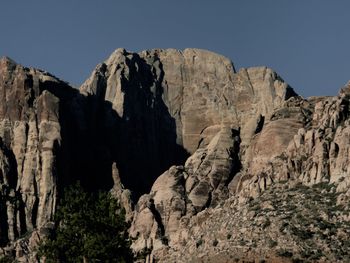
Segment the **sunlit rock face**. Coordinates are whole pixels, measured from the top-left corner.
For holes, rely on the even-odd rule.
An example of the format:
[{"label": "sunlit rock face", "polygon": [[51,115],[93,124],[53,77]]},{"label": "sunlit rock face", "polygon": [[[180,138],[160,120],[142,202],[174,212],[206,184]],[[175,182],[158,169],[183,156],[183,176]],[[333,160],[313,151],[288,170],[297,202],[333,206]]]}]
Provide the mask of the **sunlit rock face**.
[{"label": "sunlit rock face", "polygon": [[[209,262],[213,259],[224,262],[231,253],[244,260],[257,260],[273,254],[272,262],[279,262],[279,249],[286,249],[298,233],[292,227],[281,233],[287,202],[297,203],[307,195],[318,200],[323,193],[330,201],[319,202],[320,211],[326,211],[332,203],[346,212],[337,214],[318,213],[317,218],[338,227],[337,240],[345,243],[346,223],[350,219],[346,214],[349,195],[349,86],[342,89],[336,97],[301,98],[272,70],[266,67],[259,67],[236,70],[229,59],[208,51],[196,49],[157,49],[134,53],[118,48],[107,60],[98,65],[78,91],[45,71],[24,67],[7,58],[0,59],[0,245],[7,248],[0,251],[0,255],[16,250],[17,258],[25,262],[36,262],[34,248],[50,227],[63,187],[79,180],[89,191],[110,190],[125,209],[135,253],[146,254],[147,262],[195,262],[198,258]],[[326,251],[335,251],[333,246],[320,241],[315,233],[314,251],[326,246]],[[299,258],[303,255],[304,240],[298,245],[289,246]],[[306,208],[295,212],[295,217],[309,217]],[[277,238],[281,244],[269,247],[268,236]],[[260,201],[264,215],[251,209]],[[243,235],[250,237],[247,242],[238,238]],[[329,259],[336,259],[333,252],[327,253]],[[29,237],[17,238],[29,232]],[[345,224],[334,224],[338,220]],[[263,236],[265,241],[258,240]]]},{"label": "sunlit rock face", "polygon": [[[89,190],[110,189],[119,198],[128,212],[129,218],[137,221],[139,208],[133,212],[130,197],[136,202],[140,196],[151,191],[150,196],[139,201],[149,199],[152,204],[150,218],[155,217],[159,225],[163,229],[162,235],[173,235],[182,217],[193,215],[208,207],[215,206],[229,196],[228,184],[240,169],[245,157],[245,152],[253,137],[264,125],[265,119],[269,119],[274,109],[282,105],[284,101],[296,93],[275,73],[266,67],[245,69],[236,72],[231,61],[220,55],[205,50],[191,49],[180,51],[174,49],[145,51],[138,53],[131,53],[119,48],[105,62],[98,65],[88,80],[77,90],[46,72],[21,66],[7,57],[0,60],[0,137],[1,191],[2,201],[0,222],[1,244],[5,245],[26,233],[45,226],[52,221],[59,196],[64,186],[79,179]],[[171,200],[174,193],[177,201]],[[132,228],[138,229],[137,223]],[[132,191],[124,189],[124,185]],[[168,219],[164,220],[165,213]]]},{"label": "sunlit rock face", "polygon": [[103,63],[98,66],[87,81],[81,86],[80,91],[84,96],[96,99],[92,104],[90,117],[95,119],[92,127],[99,127],[98,131],[109,129],[108,142],[115,145],[111,154],[116,161],[123,183],[138,195],[148,192],[156,178],[174,164],[184,164],[187,158],[198,149],[207,145],[223,126],[239,130],[243,148],[247,146],[255,132],[272,113],[274,108],[278,107],[288,98],[295,95],[294,91],[274,72],[266,67],[243,69],[236,73],[231,61],[223,56],[205,50],[193,49],[177,50],[173,49],[144,51],[139,53],[131,53],[119,48]]},{"label": "sunlit rock face", "polygon": [[[141,197],[136,206],[131,231],[133,237],[138,237],[134,244],[135,250],[172,244],[178,239],[176,231],[181,221],[209,207],[213,207],[229,197],[229,184],[245,163],[250,163],[250,155],[246,155],[252,140],[270,121],[275,109],[283,106],[288,99],[297,95],[275,72],[265,67],[242,69],[237,74],[231,61],[224,57],[208,51],[195,49],[188,49],[181,51],[171,49],[143,51],[137,54],[118,49],[103,63],[98,66],[91,76],[80,88],[80,92],[88,98],[94,95],[97,99],[93,116],[100,114],[99,101],[107,102],[108,115],[102,125],[111,127],[114,132],[108,133],[108,141],[116,145],[114,155],[121,181],[129,188],[139,194],[145,194],[151,189],[150,193]],[[284,137],[283,142],[277,151],[284,147],[289,135],[294,135],[301,124],[296,124],[296,128],[290,130]],[[171,165],[176,165],[168,170]]]},{"label": "sunlit rock face", "polygon": [[43,225],[52,219],[55,210],[57,194],[57,176],[56,157],[61,141],[61,126],[59,122],[60,113],[59,108],[60,99],[43,87],[47,85],[54,88],[66,85],[47,73],[38,70],[25,68],[17,64],[8,58],[1,58],[0,63],[0,90],[1,102],[0,106],[1,170],[0,180],[2,201],[1,208],[1,242],[13,241],[16,237]]},{"label": "sunlit rock face", "polygon": [[[9,58],[1,58],[0,63],[0,94],[1,98],[0,111],[0,155],[1,159],[0,188],[1,203],[0,214],[0,233],[1,246],[29,232],[30,233],[35,229],[44,227],[53,220],[58,198],[63,187],[77,180],[81,180],[87,186],[95,185],[96,190],[107,185],[107,181],[102,177],[97,180],[98,174],[94,175],[94,171],[99,170],[99,162],[93,163],[94,150],[93,143],[88,144],[92,135],[88,129],[88,123],[86,108],[87,103],[82,95],[67,84],[46,72],[31,68],[27,68],[17,64]],[[113,185],[113,180],[109,173],[109,190]],[[112,165],[108,168],[111,172]]]}]

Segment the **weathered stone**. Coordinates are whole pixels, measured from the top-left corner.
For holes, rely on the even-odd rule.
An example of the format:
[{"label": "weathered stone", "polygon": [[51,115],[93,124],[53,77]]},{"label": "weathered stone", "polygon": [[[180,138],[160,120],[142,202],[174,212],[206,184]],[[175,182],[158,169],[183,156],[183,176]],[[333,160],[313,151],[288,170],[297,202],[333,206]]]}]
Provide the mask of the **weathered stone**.
[{"label": "weathered stone", "polygon": [[[87,97],[96,97],[93,107],[93,115],[103,120],[96,126],[110,127],[111,133],[107,136],[109,143],[115,145],[116,150],[112,151],[112,158],[115,159],[123,182],[127,188],[131,188],[139,195],[147,192],[156,178],[173,164],[184,164],[187,157],[201,147],[205,147],[222,126],[233,127],[242,131],[242,146],[247,148],[252,137],[270,116],[275,108],[282,105],[284,101],[296,93],[274,72],[266,67],[243,69],[236,73],[232,63],[229,59],[209,51],[194,49],[186,49],[182,51],[171,49],[158,49],[140,52],[139,54],[127,52],[123,49],[117,49],[106,61],[98,66],[87,81],[81,87],[79,91]],[[107,111],[101,114],[100,108],[105,101]],[[134,184],[136,177],[138,184]]]},{"label": "weathered stone", "polygon": [[[271,69],[264,67],[242,69],[237,72],[229,59],[211,52],[197,49],[165,50],[158,49],[134,53],[119,48],[103,63],[97,66],[91,76],[77,91],[46,72],[20,66],[8,58],[0,59],[0,187],[0,246],[8,245],[0,254],[16,252],[17,260],[25,262],[35,262],[34,249],[53,217],[60,192],[65,186],[79,179],[88,190],[108,189],[126,211],[127,220],[131,222],[130,235],[134,238],[132,246],[135,252],[151,251],[145,261],[152,262],[153,258],[165,262],[192,262],[219,259],[230,261],[226,256],[236,254],[248,260],[272,254],[278,263],[277,248],[266,249],[267,236],[281,242],[278,247],[285,248],[295,237],[294,229],[281,230],[286,236],[275,230],[282,227],[274,216],[284,218],[287,212],[280,216],[278,208],[285,208],[289,201],[297,202],[308,193],[315,199],[323,194],[347,212],[350,195],[349,186],[350,88],[345,86],[336,97],[321,97],[301,98]],[[324,211],[314,223],[326,221],[339,227],[339,220],[348,222],[350,218],[344,213],[328,211],[326,199],[318,204]],[[339,242],[347,242],[348,229],[345,224],[335,233]],[[250,209],[266,192],[269,198],[263,199],[261,209],[269,215]],[[303,246],[293,243],[293,251],[301,257]],[[16,240],[21,234],[31,232],[28,238]],[[317,239],[321,247],[336,248]],[[330,259],[335,259],[333,252],[326,253]],[[307,229],[315,232],[318,226],[314,225]],[[298,210],[299,214],[304,217],[308,214]],[[276,197],[273,191],[282,195]]]},{"label": "weathered stone", "polygon": [[1,158],[4,163],[2,171],[4,179],[1,183],[3,189],[8,189],[9,193],[4,192],[1,194],[16,202],[8,202],[8,212],[7,219],[9,223],[8,238],[12,240],[19,235],[51,220],[55,210],[57,187],[55,169],[56,151],[61,139],[59,119],[59,99],[48,91],[40,90],[42,86],[42,81],[51,82],[53,87],[59,81],[47,73],[32,69],[25,68],[6,58],[1,58],[0,63],[0,92],[2,99],[0,114],[0,136],[7,158]]}]

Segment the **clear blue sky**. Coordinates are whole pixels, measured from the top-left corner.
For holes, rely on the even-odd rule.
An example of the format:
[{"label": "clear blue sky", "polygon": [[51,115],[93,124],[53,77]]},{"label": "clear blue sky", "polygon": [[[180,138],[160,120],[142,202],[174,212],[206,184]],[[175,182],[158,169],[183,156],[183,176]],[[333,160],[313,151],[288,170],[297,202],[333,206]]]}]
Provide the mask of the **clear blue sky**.
[{"label": "clear blue sky", "polygon": [[350,1],[344,0],[255,0],[216,0],[128,0],[123,1],[113,0],[6,0],[0,2],[0,56],[7,55],[23,65],[39,67],[75,85],[79,85],[88,77],[95,66],[109,56],[112,51],[119,47],[123,47],[131,51],[139,51],[152,48],[179,48],[194,47],[206,49],[220,53],[232,59],[236,68],[265,65],[274,69],[300,94],[306,97],[313,95],[335,95],[338,91],[350,78]]}]

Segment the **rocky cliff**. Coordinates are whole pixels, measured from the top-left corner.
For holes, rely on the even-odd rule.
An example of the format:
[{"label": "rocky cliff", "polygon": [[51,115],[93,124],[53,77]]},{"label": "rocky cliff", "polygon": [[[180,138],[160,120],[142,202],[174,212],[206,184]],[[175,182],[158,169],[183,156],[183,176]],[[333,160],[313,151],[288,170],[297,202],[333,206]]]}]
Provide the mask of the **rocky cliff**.
[{"label": "rocky cliff", "polygon": [[38,227],[51,220],[54,212],[57,195],[56,153],[61,142],[61,128],[59,124],[59,99],[43,87],[45,83],[49,83],[53,86],[65,85],[47,73],[22,67],[7,58],[2,58],[0,64],[1,122],[0,126],[1,148],[1,185],[2,209],[1,220],[1,236],[2,242],[12,241],[19,235]]},{"label": "rocky cliff", "polygon": [[52,219],[63,187],[77,180],[92,191],[103,189],[111,190],[125,208],[131,224],[130,233],[134,240],[132,246],[140,261],[155,262],[231,262],[235,260],[262,260],[276,262],[297,260],[340,261],[349,260],[349,230],[348,202],[350,177],[348,171],[349,153],[349,87],[344,87],[336,97],[316,97],[305,99],[299,96],[271,69],[263,67],[236,70],[229,59],[211,52],[197,49],[173,50],[154,50],[132,53],[119,48],[103,63],[99,64],[85,83],[77,90],[46,72],[20,66],[6,57],[0,60],[0,93],[2,100],[0,107],[0,240],[3,254],[15,252],[20,262],[35,262],[35,243],[43,236]]}]

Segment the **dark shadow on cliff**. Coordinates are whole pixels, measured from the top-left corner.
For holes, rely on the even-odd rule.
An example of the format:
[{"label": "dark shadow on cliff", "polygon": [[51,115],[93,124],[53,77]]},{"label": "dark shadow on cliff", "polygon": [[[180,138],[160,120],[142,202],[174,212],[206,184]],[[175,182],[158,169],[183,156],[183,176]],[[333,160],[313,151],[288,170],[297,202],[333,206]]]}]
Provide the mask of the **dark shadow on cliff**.
[{"label": "dark shadow on cliff", "polygon": [[[8,234],[10,231],[13,232],[16,237],[23,234],[27,231],[25,220],[24,202],[23,201],[20,192],[17,188],[18,175],[17,168],[17,163],[15,155],[10,146],[11,141],[4,141],[0,136],[0,148],[2,152],[8,163],[8,169],[6,174],[1,174],[0,177],[0,246],[2,246],[8,242]],[[8,226],[8,213],[7,209],[9,205],[13,208],[14,213],[18,213],[18,216],[10,219],[14,221],[12,226]]]},{"label": "dark shadow on cliff", "polygon": [[157,63],[157,69],[153,67],[138,55],[134,53],[132,57],[127,59],[126,62],[129,69],[129,80],[122,79],[122,90],[124,94],[123,115],[117,126],[117,145],[115,154],[122,181],[126,186],[134,191],[136,197],[144,193],[148,193],[152,185],[158,176],[175,164],[183,164],[190,154],[181,146],[176,143],[177,136],[175,119],[171,116],[167,107],[162,98],[163,92],[162,84],[164,76],[162,65],[156,56],[150,63]]},{"label": "dark shadow on cliff", "polygon": [[[36,118],[39,122],[42,114],[46,115],[45,120],[55,121],[56,107],[56,99],[43,106],[37,103],[40,96],[45,90],[51,93],[59,99],[59,117],[61,140],[55,141],[53,146],[54,162],[51,173],[57,184],[59,198],[65,187],[79,181],[85,189],[90,191],[109,190],[113,187],[112,166],[116,163],[122,183],[132,191],[134,202],[141,195],[150,191],[152,185],[158,176],[175,164],[183,164],[189,155],[181,146],[177,144],[176,124],[162,98],[163,93],[162,84],[164,74],[161,64],[156,69],[134,53],[127,61],[130,72],[130,78],[122,80],[124,98],[122,114],[118,114],[111,102],[105,100],[105,94],[107,87],[106,65],[102,64],[96,84],[97,90],[95,94],[86,96],[63,82],[33,78],[28,69],[23,69],[27,74],[24,81],[24,88],[20,82],[16,88],[23,91],[9,92],[13,97],[5,106],[12,122],[19,120],[29,122],[29,118]],[[19,163],[24,161],[16,158],[13,149],[11,133],[6,132],[0,140],[0,147],[10,168],[4,175],[0,175],[0,246],[6,245],[13,236],[16,238],[24,234],[33,227],[37,228],[36,224],[40,199],[38,185],[33,181],[34,186],[30,193],[34,198],[34,203],[30,204],[28,215],[22,191],[27,191],[19,188],[22,172],[17,170]],[[38,146],[29,146],[26,142],[26,147],[37,147],[38,155],[36,167],[32,167],[36,172],[45,169],[42,165],[42,154],[46,151],[45,146],[42,142],[47,134],[40,134]],[[31,220],[32,226],[27,226],[27,219]],[[28,125],[24,134],[28,135]]]},{"label": "dark shadow on cliff", "polygon": [[[59,104],[59,120],[61,128],[61,139],[60,146],[56,148],[56,168],[58,192],[62,194],[63,189],[67,186],[73,184],[78,180],[89,191],[109,190],[113,187],[113,182],[111,174],[112,159],[108,155],[109,148],[103,145],[100,141],[89,128],[88,103],[89,98],[80,95],[78,91],[63,83],[45,82],[40,84],[40,91],[47,90],[60,99]],[[100,146],[105,149],[104,154],[97,150]]]},{"label": "dark shadow on cliff", "polygon": [[157,80],[154,69],[135,53],[133,58],[127,61],[130,69],[130,76],[128,80],[122,78],[122,85],[124,94],[123,115],[119,116],[112,107],[112,103],[104,100],[107,85],[105,76],[106,66],[102,64],[100,68],[100,74],[97,78],[97,88],[96,95],[83,96],[78,91],[63,83],[46,82],[41,84],[40,91],[47,90],[60,99],[60,120],[62,141],[57,154],[57,175],[59,190],[68,185],[79,180],[85,188],[93,191],[101,189],[110,190],[113,185],[111,168],[114,161],[117,165],[121,179],[125,187],[132,191],[134,200],[144,193],[148,193],[156,178],[173,164],[183,164],[189,155],[184,148],[176,143],[176,127],[175,120],[170,114],[162,98],[163,91],[161,84],[164,76],[163,70]]}]

